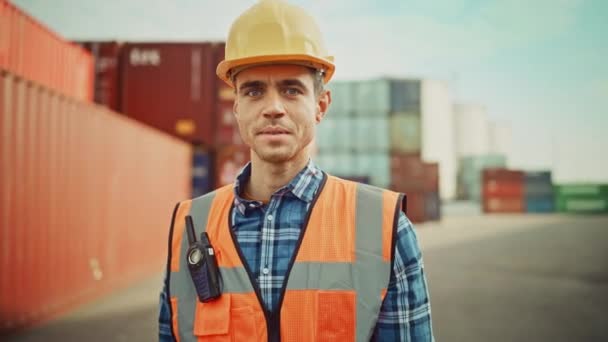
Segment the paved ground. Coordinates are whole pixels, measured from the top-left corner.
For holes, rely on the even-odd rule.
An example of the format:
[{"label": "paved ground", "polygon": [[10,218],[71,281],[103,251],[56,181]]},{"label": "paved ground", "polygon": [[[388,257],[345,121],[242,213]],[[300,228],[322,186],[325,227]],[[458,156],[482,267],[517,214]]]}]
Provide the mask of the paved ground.
[{"label": "paved ground", "polygon": [[[423,250],[433,305],[434,331],[438,341],[590,341],[608,340],[608,216],[515,215],[497,216],[470,216],[462,214],[449,217],[439,224],[418,225],[418,236]],[[9,342],[43,341],[156,341],[157,300],[161,276],[156,276],[127,290],[86,306],[66,317],[18,336],[8,338]]]}]

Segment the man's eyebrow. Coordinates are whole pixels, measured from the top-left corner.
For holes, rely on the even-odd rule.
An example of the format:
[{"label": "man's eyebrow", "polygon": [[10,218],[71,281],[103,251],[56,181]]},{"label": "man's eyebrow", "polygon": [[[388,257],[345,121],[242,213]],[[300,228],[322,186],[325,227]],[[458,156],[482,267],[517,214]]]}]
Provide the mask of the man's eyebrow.
[{"label": "man's eyebrow", "polygon": [[255,88],[263,88],[267,85],[264,82],[260,81],[249,81],[245,82],[239,86],[239,91],[244,89]]},{"label": "man's eyebrow", "polygon": [[304,83],[297,79],[286,79],[277,82],[277,85],[282,87],[291,86],[297,86],[304,89],[307,89],[306,85]]}]

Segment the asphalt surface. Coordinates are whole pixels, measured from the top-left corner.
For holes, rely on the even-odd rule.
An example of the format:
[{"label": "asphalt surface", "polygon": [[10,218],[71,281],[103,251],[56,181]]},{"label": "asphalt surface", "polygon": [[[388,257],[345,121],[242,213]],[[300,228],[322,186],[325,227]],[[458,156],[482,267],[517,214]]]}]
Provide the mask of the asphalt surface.
[{"label": "asphalt surface", "polygon": [[[479,216],[456,215],[445,219],[440,223],[417,225],[417,233],[423,251],[426,273],[430,288],[434,331],[437,341],[608,341],[608,216],[519,215]],[[161,277],[158,275],[141,283],[85,306],[58,320],[15,336],[0,338],[9,342],[44,341],[157,341],[157,311]]]}]

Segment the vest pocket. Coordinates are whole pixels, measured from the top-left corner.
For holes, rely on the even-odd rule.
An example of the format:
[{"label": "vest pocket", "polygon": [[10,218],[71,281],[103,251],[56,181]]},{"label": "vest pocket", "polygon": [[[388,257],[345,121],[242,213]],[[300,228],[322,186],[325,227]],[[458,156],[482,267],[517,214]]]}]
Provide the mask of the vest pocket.
[{"label": "vest pocket", "polygon": [[216,300],[208,303],[204,303],[197,301],[195,316],[194,333],[198,341],[210,342],[249,341],[257,339],[258,334],[254,311],[251,306],[235,307],[231,294],[223,294]]},{"label": "vest pocket", "polygon": [[316,328],[318,341],[355,341],[356,291],[347,291],[337,290],[335,291],[317,291],[317,323]]}]

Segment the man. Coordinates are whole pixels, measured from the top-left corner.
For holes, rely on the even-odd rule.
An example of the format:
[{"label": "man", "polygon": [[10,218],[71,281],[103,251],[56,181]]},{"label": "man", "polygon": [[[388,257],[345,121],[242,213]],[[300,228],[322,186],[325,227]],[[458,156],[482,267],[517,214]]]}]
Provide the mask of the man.
[{"label": "man", "polygon": [[[160,324],[160,340],[171,341],[428,341],[433,340],[428,293],[420,252],[412,226],[403,211],[404,201],[401,194],[336,178],[323,172],[310,159],[310,147],[314,139],[315,126],[321,122],[331,102],[331,93],[323,88],[334,72],[333,58],[328,56],[315,22],[308,14],[282,0],[262,0],[242,14],[233,24],[226,45],[226,59],[217,66],[218,76],[235,89],[234,111],[242,138],[251,148],[251,161],[241,172],[234,183],[196,199],[182,202],[175,209],[171,227],[165,287],[161,295]],[[212,250],[207,257],[217,259],[221,281],[221,296],[212,298],[200,297],[211,277],[196,277],[190,272],[192,239],[205,237],[207,233]],[[186,220],[191,217],[195,232],[188,237]]]}]

